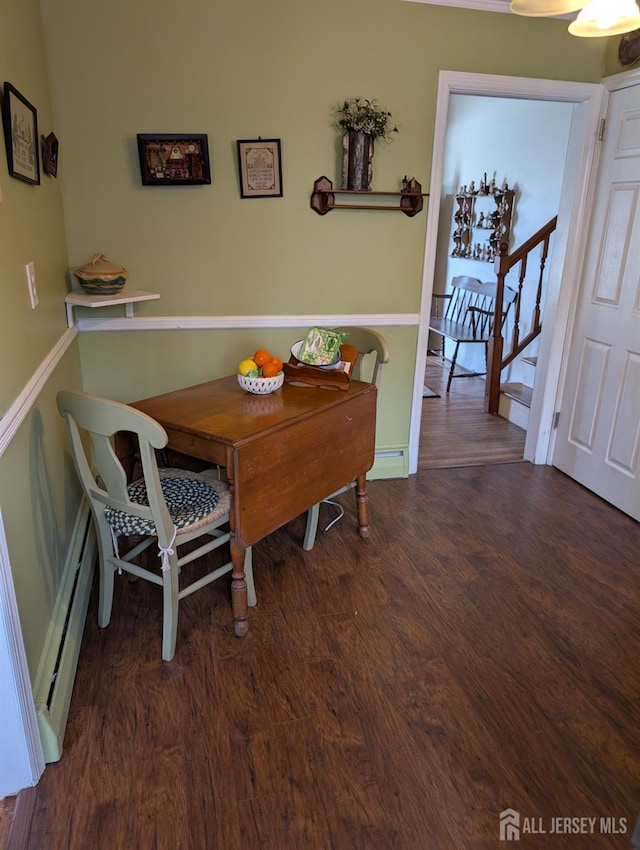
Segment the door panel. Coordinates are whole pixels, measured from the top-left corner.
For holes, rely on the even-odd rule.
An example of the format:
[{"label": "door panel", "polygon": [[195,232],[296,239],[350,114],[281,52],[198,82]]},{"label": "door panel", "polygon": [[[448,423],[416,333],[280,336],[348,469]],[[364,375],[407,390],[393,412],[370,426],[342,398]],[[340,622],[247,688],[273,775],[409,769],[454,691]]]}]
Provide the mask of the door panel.
[{"label": "door panel", "polygon": [[611,93],[607,125],[596,189],[593,213],[573,334],[568,357],[567,372],[553,461],[554,465],[636,519],[640,518],[640,134],[640,85]]},{"label": "door panel", "polygon": [[620,471],[632,476],[637,472],[640,440],[640,355],[628,354],[622,373],[622,377],[617,407],[615,411],[610,445],[607,458],[607,462],[617,467]]},{"label": "door panel", "polygon": [[580,365],[572,413],[569,439],[577,446],[592,451],[594,446],[594,442],[598,417],[601,407],[605,382],[606,366],[610,347],[592,340],[585,340]]}]

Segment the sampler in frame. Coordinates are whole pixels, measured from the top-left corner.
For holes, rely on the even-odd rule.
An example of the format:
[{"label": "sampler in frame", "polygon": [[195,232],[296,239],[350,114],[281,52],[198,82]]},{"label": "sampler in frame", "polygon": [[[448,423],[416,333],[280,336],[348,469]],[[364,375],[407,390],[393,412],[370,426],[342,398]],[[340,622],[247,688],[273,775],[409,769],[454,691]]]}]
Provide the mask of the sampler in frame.
[{"label": "sampler in frame", "polygon": [[238,162],[241,194],[241,198],[279,197],[283,196],[281,161],[281,150],[280,139],[263,139],[259,138],[255,140],[237,140]]}]

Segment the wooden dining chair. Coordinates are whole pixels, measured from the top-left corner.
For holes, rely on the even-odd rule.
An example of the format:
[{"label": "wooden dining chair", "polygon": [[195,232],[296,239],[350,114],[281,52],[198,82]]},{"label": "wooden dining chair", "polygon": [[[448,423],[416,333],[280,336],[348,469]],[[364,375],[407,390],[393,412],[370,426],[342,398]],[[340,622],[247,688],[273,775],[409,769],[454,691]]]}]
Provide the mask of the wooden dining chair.
[{"label": "wooden dining chair", "polygon": [[[162,587],[163,603],[162,658],[168,662],[175,655],[179,601],[233,570],[231,559],[180,589],[180,568],[229,542],[230,532],[221,528],[229,521],[230,491],[226,483],[184,469],[158,468],[155,451],[167,446],[167,435],[163,427],[149,416],[125,404],[79,392],[61,391],[57,397],[58,409],[66,421],[70,446],[76,470],[91,510],[98,542],[99,560],[99,627],[106,627],[110,622],[114,589],[114,573],[125,571]],[[129,485],[125,471],[114,449],[114,435],[126,431],[138,440],[142,477]],[[134,559],[155,542],[158,548],[158,569],[154,571],[134,563]],[[246,549],[245,570],[249,605],[256,605],[251,550]],[[119,543],[120,538],[135,538],[129,551],[120,556]],[[192,540],[199,540],[199,546],[179,557],[178,548]],[[85,449],[85,441],[91,448],[91,460]]]},{"label": "wooden dining chair", "polygon": [[[377,331],[363,327],[340,327],[335,329],[348,334],[344,341],[358,349],[358,357],[354,365],[352,375],[354,379],[372,383],[379,387],[381,367],[389,361],[389,350],[385,338]],[[303,549],[309,551],[314,547],[319,520],[320,502],[308,509],[307,515]],[[343,511],[340,505],[331,501],[337,496],[349,490],[355,486],[354,480],[323,500],[323,503],[335,505],[339,508],[339,513],[322,531],[327,532],[343,515]]]}]

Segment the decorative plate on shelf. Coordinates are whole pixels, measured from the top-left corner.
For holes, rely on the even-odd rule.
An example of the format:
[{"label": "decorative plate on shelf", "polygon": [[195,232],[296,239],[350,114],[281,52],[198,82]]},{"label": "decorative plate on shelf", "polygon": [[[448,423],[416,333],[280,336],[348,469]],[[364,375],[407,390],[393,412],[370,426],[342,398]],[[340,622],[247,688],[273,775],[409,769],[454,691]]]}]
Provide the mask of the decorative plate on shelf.
[{"label": "decorative plate on shelf", "polygon": [[620,63],[623,67],[627,67],[636,63],[640,57],[640,28],[631,32],[623,34],[620,39],[618,55]]},{"label": "decorative plate on shelf", "polygon": [[333,363],[329,364],[316,364],[308,363],[300,358],[301,349],[303,344],[303,340],[298,340],[291,348],[291,352],[297,361],[305,365],[312,365],[316,368],[327,369],[336,369],[340,368],[340,349]]}]

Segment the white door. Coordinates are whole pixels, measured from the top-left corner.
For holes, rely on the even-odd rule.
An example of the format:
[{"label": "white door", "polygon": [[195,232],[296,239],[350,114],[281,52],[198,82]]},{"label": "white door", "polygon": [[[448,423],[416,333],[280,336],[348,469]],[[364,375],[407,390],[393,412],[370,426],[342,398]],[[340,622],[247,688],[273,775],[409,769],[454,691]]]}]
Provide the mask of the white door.
[{"label": "white door", "polygon": [[640,521],[640,111],[640,84],[611,93],[601,159],[596,185],[593,211],[568,361],[553,460],[554,465],[623,511]]}]

